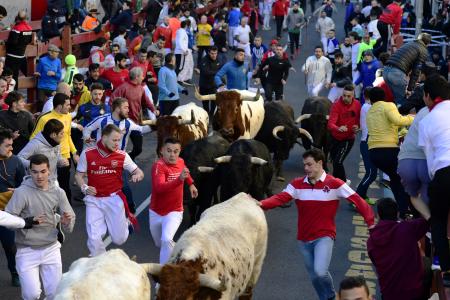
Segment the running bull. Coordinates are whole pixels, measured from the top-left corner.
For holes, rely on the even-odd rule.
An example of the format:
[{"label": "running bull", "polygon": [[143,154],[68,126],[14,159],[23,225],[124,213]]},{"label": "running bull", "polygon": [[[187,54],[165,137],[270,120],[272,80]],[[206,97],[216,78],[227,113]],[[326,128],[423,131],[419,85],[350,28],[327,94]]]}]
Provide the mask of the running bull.
[{"label": "running bull", "polygon": [[217,106],[213,119],[213,129],[219,132],[223,137],[231,142],[240,138],[251,139],[255,137],[262,125],[264,117],[264,102],[263,98],[259,93],[259,89],[256,94],[245,90],[234,90],[219,92],[215,94],[207,95],[200,95],[197,88],[196,89],[195,97],[201,101],[215,101]]},{"label": "running bull", "polygon": [[203,213],[200,220],[196,225],[185,231],[176,244],[168,263],[164,265],[154,264],[148,264],[148,270],[160,284],[157,296],[158,300],[193,299],[227,300],[234,299],[251,299],[253,290],[260,275],[267,249],[268,229],[264,213],[255,200],[246,194],[241,193],[226,201],[211,207]]}]

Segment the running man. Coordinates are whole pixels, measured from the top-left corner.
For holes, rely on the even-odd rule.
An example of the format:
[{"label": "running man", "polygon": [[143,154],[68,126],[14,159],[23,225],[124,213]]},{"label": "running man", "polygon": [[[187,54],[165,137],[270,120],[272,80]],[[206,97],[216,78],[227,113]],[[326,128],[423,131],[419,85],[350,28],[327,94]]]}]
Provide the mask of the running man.
[{"label": "running man", "polygon": [[161,157],[152,167],[152,191],[149,215],[150,231],[155,244],[160,250],[160,264],[165,264],[168,260],[173,250],[174,244],[173,238],[182,221],[183,213],[183,187],[185,181],[189,186],[189,190],[192,198],[198,197],[198,192],[182,158],[179,158],[181,147],[180,141],[173,138],[167,138],[164,142],[161,152]]},{"label": "running man", "polygon": [[[88,237],[87,245],[90,252],[90,256],[96,256],[107,251],[102,239],[108,230],[113,242],[118,245],[125,243],[129,234],[129,222],[136,226],[137,221],[133,214],[130,213],[125,195],[122,191],[123,183],[123,179],[122,175],[124,170],[128,171],[131,175],[131,181],[136,182],[141,181],[144,177],[142,170],[133,162],[127,153],[119,149],[122,138],[122,131],[116,125],[110,124],[103,128],[101,139],[95,147],[88,148],[83,151],[80,157],[75,178],[83,193],[86,195],[84,199],[86,206],[86,222]],[[88,177],[86,183],[84,177]]]},{"label": "running man", "polygon": [[295,199],[298,211],[298,234],[299,248],[303,256],[305,265],[317,294],[320,300],[335,299],[336,294],[329,269],[336,232],[335,218],[339,204],[339,198],[345,198],[354,204],[359,213],[363,216],[366,223],[370,229],[374,224],[374,214],[370,206],[343,181],[325,173],[323,163],[325,159],[324,153],[318,149],[310,149],[303,154],[303,160],[306,176],[294,179],[284,191],[260,202],[260,206],[265,210],[275,208]]}]

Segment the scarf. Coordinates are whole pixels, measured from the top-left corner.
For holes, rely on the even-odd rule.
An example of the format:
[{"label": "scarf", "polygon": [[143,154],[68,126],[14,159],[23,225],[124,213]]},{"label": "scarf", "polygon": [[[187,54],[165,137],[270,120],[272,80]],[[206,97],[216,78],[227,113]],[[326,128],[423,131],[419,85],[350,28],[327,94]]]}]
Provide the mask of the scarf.
[{"label": "scarf", "polygon": [[433,102],[433,104],[430,108],[430,111],[436,107],[436,105],[444,101],[448,101],[450,100],[445,100],[440,97],[436,97]]}]

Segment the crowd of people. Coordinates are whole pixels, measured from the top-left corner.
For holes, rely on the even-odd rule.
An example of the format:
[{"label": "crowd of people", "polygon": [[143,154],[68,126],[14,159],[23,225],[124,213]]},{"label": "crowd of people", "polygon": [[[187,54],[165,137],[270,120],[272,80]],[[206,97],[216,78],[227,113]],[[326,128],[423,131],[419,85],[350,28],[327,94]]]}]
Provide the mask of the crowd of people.
[{"label": "crowd of people", "polygon": [[[345,19],[339,22],[332,16],[337,9],[332,0],[326,0],[316,8],[316,0],[311,0],[309,17],[306,1],[231,1],[230,6],[197,14],[207,3],[149,1],[145,8],[135,1],[120,1],[101,1],[104,17],[100,20],[100,10],[75,1],[68,7],[60,1],[49,1],[48,12],[42,20],[41,39],[45,41],[60,35],[63,25],[70,25],[74,33],[110,29],[110,38],[101,37],[80,51],[90,58],[87,73],[77,68],[77,56],[70,54],[62,58],[60,48],[50,43],[47,55],[40,56],[34,75],[37,80],[37,98],[33,105],[33,114],[27,111],[31,106],[18,90],[19,74],[27,71],[26,47],[32,40],[32,30],[25,11],[19,11],[6,42],[6,58],[0,58],[0,158],[4,167],[0,171],[0,235],[14,286],[22,286],[22,299],[39,299],[41,292],[40,277],[47,297],[52,300],[62,273],[60,248],[65,234],[72,231],[76,218],[71,204],[78,199],[70,178],[75,171],[76,189],[82,192],[86,211],[87,246],[92,257],[107,251],[102,239],[107,232],[116,245],[125,243],[137,222],[132,192],[127,181],[140,182],[145,175],[134,161],[143,151],[143,134],[151,132],[151,127],[141,125],[143,120],[169,115],[180,105],[181,94],[186,95],[196,79],[201,96],[232,89],[263,88],[266,101],[284,100],[284,88],[306,38],[302,32],[310,22],[314,22],[318,35],[314,52],[302,65],[308,97],[326,95],[331,105],[326,127],[330,135],[331,174],[325,173],[327,159],[321,150],[308,150],[303,156],[305,176],[294,179],[282,192],[259,203],[265,211],[296,199],[299,217],[297,240],[318,299],[371,299],[364,278],[345,278],[336,294],[329,269],[336,232],[335,218],[339,198],[347,198],[362,215],[371,230],[366,249],[377,272],[383,299],[429,299],[429,282],[417,241],[424,239],[434,247],[424,253],[442,273],[444,285],[450,288],[450,250],[447,239],[449,172],[450,128],[445,119],[449,110],[450,88],[448,81],[448,64],[439,51],[431,47],[432,35],[425,33],[393,50],[391,42],[399,40],[400,28],[414,26],[413,8],[409,0],[345,2]],[[149,227],[155,244],[160,250],[160,264],[167,262],[174,246],[174,237],[183,219],[183,183],[188,185],[192,198],[197,198],[198,191],[180,155],[181,141],[172,138],[165,140],[151,173],[152,190]],[[343,163],[357,140],[366,173],[353,191]],[[425,7],[424,27],[446,32],[448,1],[444,1],[436,14],[428,14],[432,7]],[[380,169],[394,197],[376,200],[368,196],[368,189],[378,176]],[[274,37],[267,46],[258,30],[271,30],[272,18],[276,28]],[[216,108],[214,101],[203,101],[203,108],[212,116]],[[372,206],[375,202],[379,220],[376,225]],[[133,12],[146,12],[133,23]],[[0,22],[8,12],[0,5]],[[343,41],[336,37],[345,31]],[[0,29],[8,28],[1,22]]]}]

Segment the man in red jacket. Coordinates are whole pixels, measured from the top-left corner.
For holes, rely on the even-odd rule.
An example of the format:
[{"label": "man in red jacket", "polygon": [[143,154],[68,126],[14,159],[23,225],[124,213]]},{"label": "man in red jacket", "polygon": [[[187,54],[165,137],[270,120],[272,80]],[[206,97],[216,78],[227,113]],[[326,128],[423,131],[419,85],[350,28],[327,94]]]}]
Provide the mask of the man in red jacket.
[{"label": "man in red jacket", "polygon": [[160,264],[165,264],[168,260],[175,244],[173,238],[182,221],[183,213],[183,192],[184,182],[188,183],[190,193],[192,198],[198,197],[198,192],[182,158],[179,158],[181,147],[180,141],[173,138],[167,138],[164,142],[161,152],[162,157],[157,162],[153,164],[151,173],[152,181],[152,192],[149,213],[149,217],[150,231],[155,244],[160,250]]},{"label": "man in red jacket", "polygon": [[284,19],[286,12],[287,11],[285,6],[286,6],[285,0],[278,0],[273,4],[272,9],[272,14],[275,18],[276,24],[276,34],[278,39],[281,39],[281,32]]},{"label": "man in red jacket", "polygon": [[[129,118],[137,124],[141,124],[142,118],[142,108],[145,107],[151,110],[155,115],[159,116],[159,111],[155,109],[153,104],[146,94],[142,84],[144,77],[141,67],[135,67],[130,70],[129,75],[130,79],[118,87],[111,95],[111,101],[119,97],[128,99],[129,107]],[[130,134],[130,138],[133,144],[133,150],[129,154],[133,161],[142,151],[143,137],[141,132],[134,131]]]},{"label": "man in red jacket", "polygon": [[383,12],[379,18],[377,25],[377,28],[380,34],[381,44],[380,48],[376,50],[378,54],[379,53],[386,52],[388,43],[389,35],[389,25],[392,26],[394,35],[398,35],[400,31],[400,27],[402,19],[403,11],[401,7],[401,0],[395,0],[390,4],[383,10]]},{"label": "man in red jacket", "polygon": [[332,144],[330,154],[333,165],[333,176],[346,182],[347,180],[343,163],[350,151],[354,143],[356,133],[360,128],[360,115],[361,105],[359,101],[354,98],[354,86],[352,84],[344,86],[343,95],[332,105],[328,122],[328,128],[330,131],[332,138]]},{"label": "man in red jacket", "polygon": [[318,149],[311,149],[303,153],[303,160],[306,176],[294,179],[282,192],[260,202],[261,208],[265,210],[274,208],[295,199],[298,211],[298,233],[297,237],[300,250],[303,256],[305,265],[319,299],[335,299],[336,295],[331,275],[328,270],[331,259],[333,246],[336,235],[335,217],[339,206],[339,198],[344,198],[353,203],[358,211],[363,217],[367,225],[372,229],[374,222],[374,214],[369,205],[344,182],[325,173],[323,166],[325,159],[324,153]]}]

